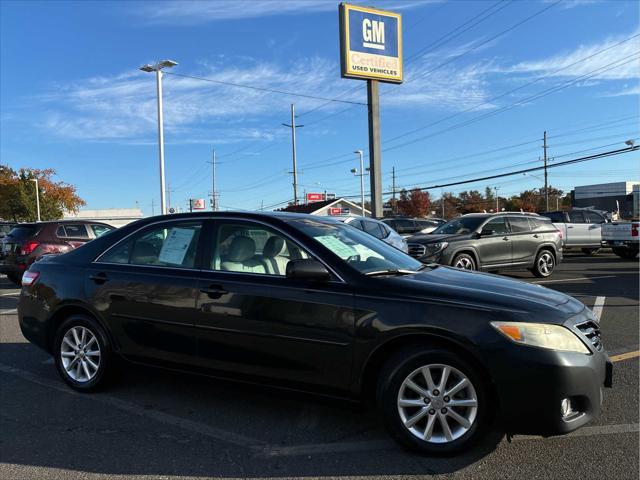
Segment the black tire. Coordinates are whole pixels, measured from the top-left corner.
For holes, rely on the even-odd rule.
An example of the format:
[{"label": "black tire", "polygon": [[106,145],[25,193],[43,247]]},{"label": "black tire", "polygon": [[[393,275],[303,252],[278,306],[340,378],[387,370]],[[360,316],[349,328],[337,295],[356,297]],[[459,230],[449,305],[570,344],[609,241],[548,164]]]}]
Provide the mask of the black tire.
[{"label": "black tire", "polygon": [[[451,352],[443,349],[422,347],[413,347],[401,351],[391,357],[386,363],[380,373],[377,391],[377,403],[387,429],[393,438],[406,448],[426,454],[437,455],[453,454],[467,449],[487,432],[488,420],[487,390],[481,378],[470,364]],[[477,407],[470,428],[458,437],[446,443],[435,443],[419,438],[406,427],[399,411],[398,400],[404,380],[418,369],[428,365],[446,365],[458,370],[471,382],[477,399]],[[434,425],[434,436],[438,430],[444,435],[439,416],[433,419]],[[420,422],[428,423],[431,410],[427,410],[423,419],[416,423],[416,428],[421,427]],[[449,378],[449,389],[456,380],[453,373]],[[464,414],[467,408],[461,407],[462,411],[453,412]],[[460,424],[453,422],[454,428],[460,428]],[[442,377],[433,380],[437,385]],[[423,410],[423,406],[416,409]]]},{"label": "black tire", "polygon": [[637,249],[633,249],[625,247],[615,247],[613,248],[612,249],[613,253],[623,259],[631,260],[635,259],[638,255],[639,251]]},{"label": "black tire", "polygon": [[595,256],[600,250],[600,248],[582,248],[581,251],[582,251],[584,255],[591,256]]},{"label": "black tire", "polygon": [[[82,392],[89,392],[96,391],[106,386],[112,379],[115,368],[111,345],[107,336],[102,328],[96,320],[89,316],[77,314],[69,317],[61,323],[56,333],[52,351],[58,372],[64,381],[73,389]],[[98,366],[97,370],[89,367],[94,376],[89,379],[74,379],[63,364],[62,353],[62,345],[65,337],[73,328],[85,329],[95,337],[96,341],[85,350],[90,353],[94,352],[96,342],[99,349]],[[83,355],[83,360],[96,358]],[[65,349],[71,348],[66,343]],[[77,366],[81,362],[75,362]],[[70,370],[75,371],[72,367]],[[82,372],[81,376],[85,376]]]},{"label": "black tire", "polygon": [[22,281],[21,275],[20,275],[9,273],[8,275],[7,273],[7,278],[13,283],[19,285],[21,285],[21,279]]},{"label": "black tire", "polygon": [[[461,253],[456,255],[452,261],[451,266],[461,269],[470,270],[477,270],[477,265],[474,257],[465,253]],[[461,266],[465,264],[467,266]]]},{"label": "black tire", "polygon": [[541,278],[546,278],[550,276],[555,269],[556,263],[556,258],[554,253],[550,250],[546,249],[541,249],[538,253],[535,260],[534,265],[530,270],[536,277]]}]

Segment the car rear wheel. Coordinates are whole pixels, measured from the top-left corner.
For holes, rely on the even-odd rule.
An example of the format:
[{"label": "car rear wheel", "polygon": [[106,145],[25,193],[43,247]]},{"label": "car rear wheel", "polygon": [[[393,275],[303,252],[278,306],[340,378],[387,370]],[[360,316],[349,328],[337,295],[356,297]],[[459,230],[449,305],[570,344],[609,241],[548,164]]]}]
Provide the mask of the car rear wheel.
[{"label": "car rear wheel", "polygon": [[452,263],[453,267],[466,270],[476,270],[477,268],[475,260],[472,256],[468,254],[463,253],[455,256],[455,257]]},{"label": "car rear wheel", "polygon": [[64,381],[71,387],[76,390],[85,392],[97,390],[108,382],[112,369],[111,347],[107,338],[99,324],[91,317],[83,315],[73,315],[65,320],[60,326],[56,335],[53,352],[57,369]]},{"label": "car rear wheel", "polygon": [[639,252],[638,249],[634,249],[626,247],[615,247],[613,248],[612,249],[613,253],[620,257],[620,258],[627,259],[631,260],[636,258],[637,257]]},{"label": "car rear wheel", "polygon": [[389,360],[382,371],[378,387],[378,401],[386,427],[394,438],[407,448],[428,454],[452,454],[466,449],[485,432],[486,391],[482,382],[472,367],[457,356],[445,350],[416,348],[400,352]]},{"label": "car rear wheel", "polygon": [[593,256],[597,254],[600,250],[600,248],[582,248],[581,251],[582,251],[584,255],[591,256]]},{"label": "car rear wheel", "polygon": [[553,273],[556,264],[555,257],[551,251],[545,249],[540,251],[536,257],[535,261],[534,266],[531,270],[534,275],[539,278],[544,278],[549,276]]}]

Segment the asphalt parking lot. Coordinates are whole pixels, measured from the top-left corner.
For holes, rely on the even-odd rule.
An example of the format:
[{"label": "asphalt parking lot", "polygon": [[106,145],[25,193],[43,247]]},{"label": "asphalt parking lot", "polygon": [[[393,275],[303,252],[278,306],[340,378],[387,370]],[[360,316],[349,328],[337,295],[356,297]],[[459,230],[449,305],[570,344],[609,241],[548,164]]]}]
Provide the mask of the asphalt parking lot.
[{"label": "asphalt parking lot", "polygon": [[389,439],[374,413],[352,405],[284,391],[279,391],[127,365],[119,382],[106,392],[88,395],[74,393],[61,382],[50,357],[22,338],[15,311],[19,289],[0,276],[0,479],[117,478],[355,477],[426,476],[430,478],[535,479],[638,479],[639,445],[638,413],[639,287],[638,261],[625,261],[606,252],[592,258],[570,254],[550,279],[539,281],[526,272],[513,272],[508,275],[571,294],[600,313],[603,338],[614,363],[614,388],[605,391],[604,414],[595,422],[567,436],[545,439],[537,437],[516,437],[510,442],[496,434],[463,456],[444,458],[423,457],[404,451]]}]

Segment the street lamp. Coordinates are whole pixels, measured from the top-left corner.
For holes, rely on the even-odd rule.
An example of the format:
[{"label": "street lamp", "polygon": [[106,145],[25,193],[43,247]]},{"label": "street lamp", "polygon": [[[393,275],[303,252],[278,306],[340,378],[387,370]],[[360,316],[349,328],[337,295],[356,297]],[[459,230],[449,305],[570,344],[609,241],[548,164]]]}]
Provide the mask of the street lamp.
[{"label": "street lamp", "polygon": [[176,66],[177,62],[170,60],[164,60],[154,65],[147,64],[139,68],[145,72],[156,72],[157,90],[158,131],[159,151],[160,173],[160,203],[161,214],[166,214],[165,183],[164,156],[163,112],[162,95],[162,69]]},{"label": "street lamp", "polygon": [[[363,217],[366,217],[365,209],[364,190],[364,176],[369,173],[365,173],[363,163],[363,150],[357,150],[353,152],[359,155],[360,169],[358,174],[358,169],[351,169],[351,173],[355,176],[360,176],[361,204],[361,212]],[[369,169],[367,167],[367,172]]]},{"label": "street lamp", "polygon": [[36,198],[37,216],[37,222],[41,221],[40,207],[39,196],[39,187],[38,180],[39,179],[35,178],[33,179],[29,179],[34,182],[35,182]]}]

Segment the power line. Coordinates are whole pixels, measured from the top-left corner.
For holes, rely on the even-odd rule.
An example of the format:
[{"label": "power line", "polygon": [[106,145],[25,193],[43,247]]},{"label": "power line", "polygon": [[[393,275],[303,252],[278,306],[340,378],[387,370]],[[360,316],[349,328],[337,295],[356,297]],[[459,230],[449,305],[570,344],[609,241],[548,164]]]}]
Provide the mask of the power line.
[{"label": "power line", "polygon": [[285,95],[317,100],[322,100],[326,101],[366,106],[366,103],[346,100],[341,100],[337,98],[331,98],[305,94],[281,90],[236,83],[224,81],[190,75],[171,72],[165,72],[165,74],[175,76],[193,79],[218,84],[235,87]]}]

